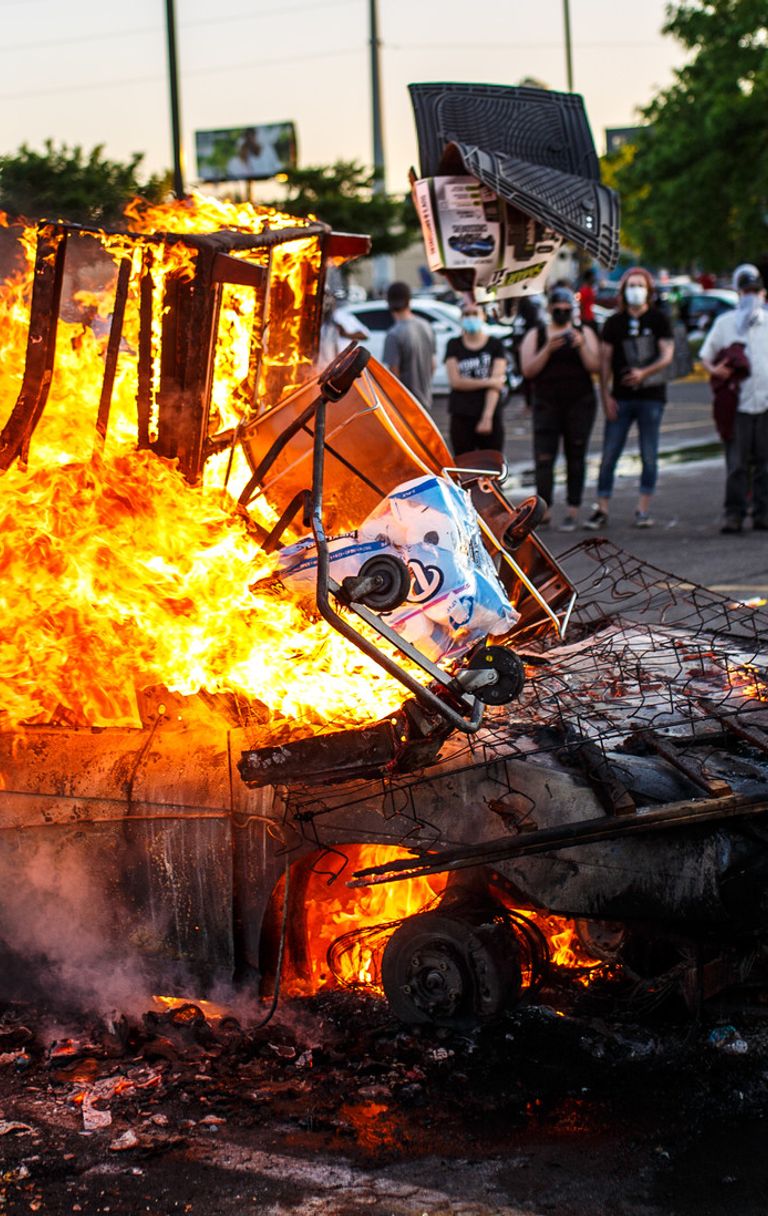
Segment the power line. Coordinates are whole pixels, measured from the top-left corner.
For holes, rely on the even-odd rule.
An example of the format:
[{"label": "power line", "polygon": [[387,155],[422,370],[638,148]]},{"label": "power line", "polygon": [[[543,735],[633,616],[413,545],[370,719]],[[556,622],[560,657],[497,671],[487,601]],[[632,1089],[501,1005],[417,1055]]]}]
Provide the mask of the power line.
[{"label": "power line", "polygon": [[[544,42],[480,43],[472,44],[464,42],[460,43],[419,43],[401,44],[388,42],[383,44],[385,50],[398,52],[425,51],[502,51],[506,52],[516,50],[562,50],[562,42]],[[643,42],[637,41],[609,42],[573,42],[574,49],[584,50],[591,49],[644,48],[658,48],[659,40]]]},{"label": "power line", "polygon": [[263,17],[276,15],[281,16],[288,13],[335,7],[343,5],[355,4],[359,5],[360,0],[323,0],[323,3],[304,4],[288,7],[279,7],[262,11],[257,13],[248,13],[234,14],[223,17],[202,18],[186,22],[186,26],[200,26],[213,24],[217,25],[234,22],[259,20]]},{"label": "power line", "polygon": [[[278,58],[271,57],[264,59],[185,71],[185,77],[210,75],[257,67],[268,66],[343,56],[361,54],[362,46],[357,47],[316,52],[303,55]],[[33,96],[47,96],[151,83],[165,79],[163,72],[151,75],[105,81],[88,84],[64,85],[47,89],[38,89],[0,94],[0,101],[8,101]]]},{"label": "power line", "polygon": [[[140,36],[156,35],[162,32],[161,27],[157,25],[143,27],[135,27],[130,29],[96,32],[75,36],[2,45],[1,50],[8,52],[31,50],[37,51],[43,48],[52,48]],[[352,4],[359,4],[360,0],[323,0],[323,3],[309,4],[305,3],[288,7],[268,9],[256,14],[252,13],[242,13],[192,20],[183,23],[183,28],[192,28],[252,21],[268,17],[335,7]]]}]

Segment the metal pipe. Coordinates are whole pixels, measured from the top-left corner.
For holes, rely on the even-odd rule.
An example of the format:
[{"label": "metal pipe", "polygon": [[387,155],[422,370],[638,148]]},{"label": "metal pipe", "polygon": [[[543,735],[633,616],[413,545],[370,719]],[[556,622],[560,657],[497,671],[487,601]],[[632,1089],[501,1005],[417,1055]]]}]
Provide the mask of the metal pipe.
[{"label": "metal pipe", "polygon": [[504,838],[489,840],[476,845],[382,864],[357,871],[347,886],[355,887],[422,876],[482,865],[493,865],[512,858],[553,851],[633,835],[720,822],[735,818],[768,814],[768,801],[762,793],[758,795],[742,795],[672,803],[658,810],[617,817],[603,816],[552,828],[546,828],[524,833],[511,840]]}]

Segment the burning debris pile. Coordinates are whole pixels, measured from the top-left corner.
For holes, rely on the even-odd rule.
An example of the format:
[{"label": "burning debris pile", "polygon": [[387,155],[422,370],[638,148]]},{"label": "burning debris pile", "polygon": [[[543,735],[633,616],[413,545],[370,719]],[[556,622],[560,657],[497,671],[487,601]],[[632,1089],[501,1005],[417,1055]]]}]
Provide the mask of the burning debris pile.
[{"label": "burning debris pile", "polygon": [[[5,285],[0,302],[8,345],[0,452],[8,631],[0,656],[3,683],[0,812],[0,938],[10,988],[46,975],[82,1006],[135,1011],[159,981],[199,992],[235,978],[268,998],[350,986],[384,993],[403,1021],[452,1025],[492,1017],[545,991],[565,970],[574,989],[617,980],[644,993],[677,988],[690,1002],[749,978],[762,955],[763,813],[767,805],[764,619],[597,543],[577,547],[560,567],[535,534],[537,503],[509,504],[500,489],[502,465],[478,457],[456,469],[436,427],[391,375],[352,349],[319,374],[313,366],[325,265],[366,250],[364,238],[338,237],[321,224],[194,199],[159,209],[129,208],[130,232],[99,233],[51,223],[20,234],[25,264]],[[425,535],[402,538],[421,510]],[[443,551],[460,557],[447,585]]]}]

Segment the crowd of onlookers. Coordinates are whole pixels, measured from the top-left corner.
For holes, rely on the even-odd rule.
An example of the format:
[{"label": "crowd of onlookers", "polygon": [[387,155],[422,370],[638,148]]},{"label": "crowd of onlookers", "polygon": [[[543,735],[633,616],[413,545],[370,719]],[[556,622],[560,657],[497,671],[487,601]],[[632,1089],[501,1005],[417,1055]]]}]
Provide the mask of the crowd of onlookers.
[{"label": "crowd of onlookers", "polygon": [[[695,280],[653,276],[643,267],[631,267],[609,289],[588,269],[575,288],[561,280],[543,297],[515,300],[513,315],[500,316],[498,305],[485,308],[468,295],[460,305],[460,329],[448,341],[443,356],[447,377],[450,444],[456,457],[482,449],[504,450],[503,406],[510,387],[509,358],[513,348],[527,408],[531,416],[537,493],[547,505],[544,523],[550,522],[554,496],[554,469],[561,447],[566,463],[565,502],[558,524],[562,531],[608,527],[615,472],[631,429],[637,428],[642,469],[633,523],[643,529],[654,525],[651,508],[657,477],[659,439],[669,380],[690,372],[696,354],[711,380],[714,418],[724,447],[727,474],[722,532],[740,533],[748,519],[754,531],[768,530],[768,313],[762,276],[756,266],[744,263],[734,271],[729,287],[718,287],[711,275]],[[411,293],[405,282],[391,283],[386,300],[392,317],[384,342],[382,360],[426,408],[431,408],[436,357],[435,328],[413,311]],[[353,338],[364,342],[371,336],[352,309],[329,297],[325,333],[331,339],[327,357]],[[588,445],[599,407],[604,413],[603,443],[594,507],[582,517]],[[514,341],[504,344],[500,339],[498,321],[504,321]]]}]

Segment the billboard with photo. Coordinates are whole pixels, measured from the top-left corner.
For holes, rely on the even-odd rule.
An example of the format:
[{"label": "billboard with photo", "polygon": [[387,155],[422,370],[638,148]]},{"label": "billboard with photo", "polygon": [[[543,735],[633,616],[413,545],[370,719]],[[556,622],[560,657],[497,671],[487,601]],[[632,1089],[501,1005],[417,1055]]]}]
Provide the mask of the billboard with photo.
[{"label": "billboard with photo", "polygon": [[296,165],[296,136],[294,122],[282,122],[219,130],[195,132],[196,154],[199,180],[206,182],[216,182],[234,180],[261,180],[268,179]]}]

